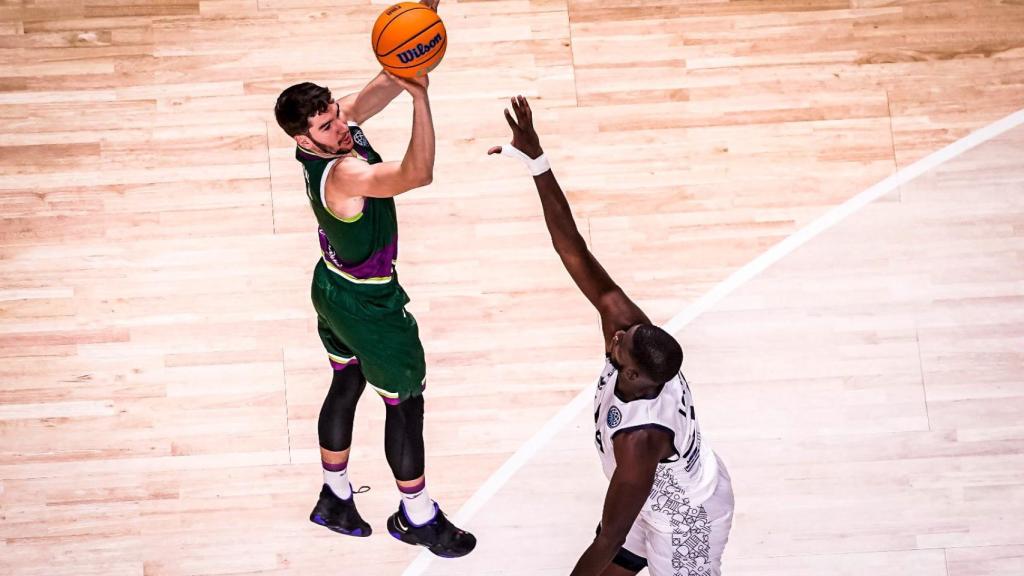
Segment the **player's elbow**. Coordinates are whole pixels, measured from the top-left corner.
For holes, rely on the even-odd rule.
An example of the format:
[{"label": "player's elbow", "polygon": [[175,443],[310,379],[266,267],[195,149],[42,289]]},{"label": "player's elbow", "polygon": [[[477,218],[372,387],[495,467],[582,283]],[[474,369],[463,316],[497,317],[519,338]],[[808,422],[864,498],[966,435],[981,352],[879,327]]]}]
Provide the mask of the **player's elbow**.
[{"label": "player's elbow", "polygon": [[426,186],[432,183],[433,179],[433,173],[432,169],[426,168],[420,168],[406,171],[403,180],[408,189],[411,189]]},{"label": "player's elbow", "polygon": [[426,186],[432,183],[432,175],[424,175],[422,176],[415,176],[411,178],[407,182],[407,189],[410,190]]}]

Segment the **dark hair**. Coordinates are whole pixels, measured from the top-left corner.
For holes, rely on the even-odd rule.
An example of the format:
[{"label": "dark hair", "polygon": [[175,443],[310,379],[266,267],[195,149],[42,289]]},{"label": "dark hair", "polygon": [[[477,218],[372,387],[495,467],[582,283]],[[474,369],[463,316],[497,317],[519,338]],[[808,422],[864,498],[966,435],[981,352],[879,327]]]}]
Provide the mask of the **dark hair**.
[{"label": "dark hair", "polygon": [[647,324],[641,324],[634,333],[632,354],[640,371],[652,380],[660,384],[666,382],[678,374],[683,360],[683,352],[681,346],[669,333],[658,327]]},{"label": "dark hair", "polygon": [[327,110],[332,97],[329,89],[309,82],[305,82],[289,87],[280,94],[275,105],[275,117],[280,127],[290,136],[308,133],[309,119]]}]

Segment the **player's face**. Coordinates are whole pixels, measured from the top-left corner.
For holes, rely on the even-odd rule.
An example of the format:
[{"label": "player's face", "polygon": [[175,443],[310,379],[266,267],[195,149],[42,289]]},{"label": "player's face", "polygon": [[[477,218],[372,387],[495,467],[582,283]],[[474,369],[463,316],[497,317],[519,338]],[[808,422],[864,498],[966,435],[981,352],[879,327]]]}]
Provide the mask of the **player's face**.
[{"label": "player's face", "polygon": [[626,330],[619,330],[613,336],[610,351],[610,355],[613,366],[618,370],[622,371],[624,367],[631,367],[636,365],[632,353],[635,333],[639,325],[635,325]]},{"label": "player's face", "polygon": [[312,142],[321,152],[332,155],[344,154],[351,150],[354,144],[345,119],[341,116],[340,104],[332,100],[326,110],[310,119],[308,135]]}]

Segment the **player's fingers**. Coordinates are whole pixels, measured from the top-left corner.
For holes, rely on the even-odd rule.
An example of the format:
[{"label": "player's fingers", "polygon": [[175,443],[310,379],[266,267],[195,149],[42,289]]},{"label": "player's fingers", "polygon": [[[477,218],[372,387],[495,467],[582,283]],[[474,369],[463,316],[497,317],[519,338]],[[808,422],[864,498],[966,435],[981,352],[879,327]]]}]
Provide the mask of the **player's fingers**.
[{"label": "player's fingers", "polygon": [[518,102],[518,106],[521,112],[522,121],[528,125],[531,123],[531,114],[528,103],[525,97],[520,94],[517,98]]},{"label": "player's fingers", "polygon": [[523,96],[517,96],[517,108],[519,112],[520,124],[522,126],[524,122],[528,122],[528,114],[526,109],[524,105],[525,100]]},{"label": "player's fingers", "polygon": [[517,114],[517,117],[521,127],[527,128],[529,124],[529,118],[526,109],[524,105],[524,97],[518,94],[515,98]]},{"label": "player's fingers", "polygon": [[532,125],[532,111],[526,98],[522,96],[522,105],[528,122]]},{"label": "player's fingers", "polygon": [[507,108],[504,111],[504,115],[508,123],[513,130],[514,131],[518,131],[519,127],[516,122],[512,117],[510,113]]},{"label": "player's fingers", "polygon": [[488,155],[499,154],[500,154],[502,150],[502,146],[494,146],[489,149],[487,153]]},{"label": "player's fingers", "polygon": [[[416,87],[417,83],[408,79],[400,77],[396,75],[389,71],[385,70],[385,74],[390,77],[391,80],[400,86],[405,90],[408,91]],[[418,84],[421,86],[424,86],[423,82]]]}]

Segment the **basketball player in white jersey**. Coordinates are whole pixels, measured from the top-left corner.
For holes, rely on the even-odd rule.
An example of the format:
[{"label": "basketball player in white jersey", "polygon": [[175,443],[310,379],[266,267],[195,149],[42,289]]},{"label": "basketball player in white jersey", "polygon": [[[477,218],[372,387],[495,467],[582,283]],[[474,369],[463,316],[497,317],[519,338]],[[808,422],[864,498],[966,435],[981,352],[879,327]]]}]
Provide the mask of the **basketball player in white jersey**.
[{"label": "basketball player in white jersey", "polygon": [[652,576],[716,576],[721,574],[721,558],[732,523],[733,499],[730,479],[725,467],[701,435],[690,390],[680,370],[683,354],[675,338],[656,326],[617,286],[587,247],[574,222],[570,207],[544,156],[527,101],[521,96],[512,99],[515,120],[506,108],[505,115],[513,134],[511,146],[492,147],[488,153],[510,156],[522,160],[533,175],[553,245],[573,280],[600,313],[607,362],[598,382],[595,403],[596,442],[604,471],[610,481],[596,538],[578,560],[571,576],[629,576],[647,567]]}]

